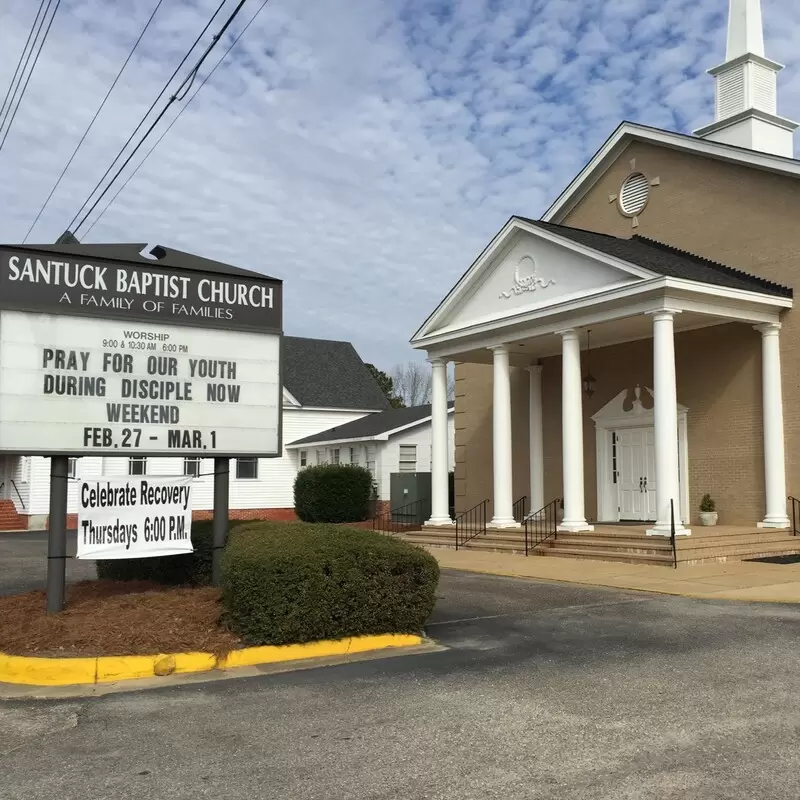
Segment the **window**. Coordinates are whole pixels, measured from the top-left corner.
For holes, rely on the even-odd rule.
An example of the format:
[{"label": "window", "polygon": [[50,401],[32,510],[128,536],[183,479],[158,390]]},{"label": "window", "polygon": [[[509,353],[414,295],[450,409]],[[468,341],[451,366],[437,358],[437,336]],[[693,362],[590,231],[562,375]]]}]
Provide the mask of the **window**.
[{"label": "window", "polygon": [[325,454],[325,450],[316,450],[316,461],[317,465],[321,465],[326,463]]},{"label": "window", "polygon": [[76,479],[77,469],[77,458],[68,458],[68,477],[72,479]]},{"label": "window", "polygon": [[417,457],[416,452],[416,445],[399,445],[399,472],[416,472]]},{"label": "window", "polygon": [[184,458],[184,467],[183,472],[185,476],[199,477],[201,472],[201,459],[197,458]]},{"label": "window", "polygon": [[359,465],[358,449],[354,447],[350,447],[349,449],[350,465]]},{"label": "window", "polygon": [[147,459],[142,457],[133,457],[129,459],[129,475],[146,475]]},{"label": "window", "polygon": [[258,478],[258,458],[238,458],[236,461],[236,478],[252,480]]},{"label": "window", "polygon": [[337,448],[332,451],[332,461],[335,465],[340,463],[340,450],[341,449]]},{"label": "window", "polygon": [[303,450],[299,452],[299,457],[300,467],[302,468],[307,466],[307,451]]}]

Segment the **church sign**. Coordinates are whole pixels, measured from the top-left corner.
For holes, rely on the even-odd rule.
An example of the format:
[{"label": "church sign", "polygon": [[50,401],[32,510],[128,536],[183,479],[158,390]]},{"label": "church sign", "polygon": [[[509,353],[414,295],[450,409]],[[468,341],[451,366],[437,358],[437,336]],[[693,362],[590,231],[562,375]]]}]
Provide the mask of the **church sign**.
[{"label": "church sign", "polygon": [[29,454],[223,457],[280,455],[282,282],[245,271],[207,272],[138,264],[9,248],[0,250],[0,452]]}]

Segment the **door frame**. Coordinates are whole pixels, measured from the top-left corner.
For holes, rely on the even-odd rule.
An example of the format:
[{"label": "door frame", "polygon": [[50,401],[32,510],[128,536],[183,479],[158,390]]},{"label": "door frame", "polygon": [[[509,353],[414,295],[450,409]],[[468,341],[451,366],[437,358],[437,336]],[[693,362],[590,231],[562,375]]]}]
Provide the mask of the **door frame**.
[{"label": "door frame", "polygon": [[[631,392],[624,390],[592,417],[596,427],[597,522],[619,522],[620,516],[617,485],[613,482],[612,448],[612,435],[616,430],[632,428],[654,428],[653,410],[643,408],[640,399],[640,390],[637,386],[635,400],[629,404],[627,398]],[[679,488],[679,508],[675,510],[682,523],[687,525],[690,518],[689,499],[688,424],[687,420],[688,408],[678,404]],[[652,397],[652,390],[648,391]]]}]

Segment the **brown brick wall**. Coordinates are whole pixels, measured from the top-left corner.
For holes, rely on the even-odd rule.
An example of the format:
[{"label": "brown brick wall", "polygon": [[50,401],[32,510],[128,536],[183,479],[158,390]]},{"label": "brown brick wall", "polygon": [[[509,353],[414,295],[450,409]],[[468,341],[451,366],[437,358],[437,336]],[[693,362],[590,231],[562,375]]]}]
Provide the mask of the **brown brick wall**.
[{"label": "brown brick wall", "polygon": [[[792,287],[800,271],[800,227],[795,222],[800,203],[800,181],[644,144],[634,143],[568,215],[562,223],[625,237],[639,233]],[[688,407],[688,450],[690,466],[690,503],[694,520],[701,495],[707,491],[716,497],[721,523],[753,523],[764,515],[760,335],[748,325],[737,323],[676,334],[677,401]],[[464,364],[456,368],[456,509],[461,510],[492,494],[491,411],[492,374],[491,366]],[[586,511],[592,519],[596,514],[595,433],[591,416],[620,391],[639,383],[652,386],[652,339],[592,350],[592,371],[598,382],[595,397],[584,401]],[[788,493],[800,493],[800,324],[797,310],[784,312],[781,336]],[[560,358],[545,359],[543,375],[545,499],[561,495],[561,419]],[[630,159],[636,158],[636,169],[660,179],[635,231],[610,200],[630,170]],[[514,497],[527,493],[528,470],[527,373],[515,368],[513,393],[515,458]]]}]

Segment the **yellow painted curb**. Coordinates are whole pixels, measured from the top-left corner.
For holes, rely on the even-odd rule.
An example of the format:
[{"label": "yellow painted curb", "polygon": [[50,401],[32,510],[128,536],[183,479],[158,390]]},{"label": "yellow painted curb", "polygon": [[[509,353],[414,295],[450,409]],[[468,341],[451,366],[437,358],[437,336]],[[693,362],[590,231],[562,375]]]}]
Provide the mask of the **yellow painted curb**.
[{"label": "yellow painted curb", "polygon": [[17,656],[0,653],[0,682],[41,686],[60,686],[104,683],[185,673],[193,673],[313,658],[337,656],[380,649],[417,646],[423,641],[421,636],[405,634],[387,634],[383,635],[350,637],[339,640],[328,640],[292,645],[251,647],[232,651],[224,656],[218,657],[211,653],[199,652],[134,656],[104,656],[92,658],[54,658]]}]

